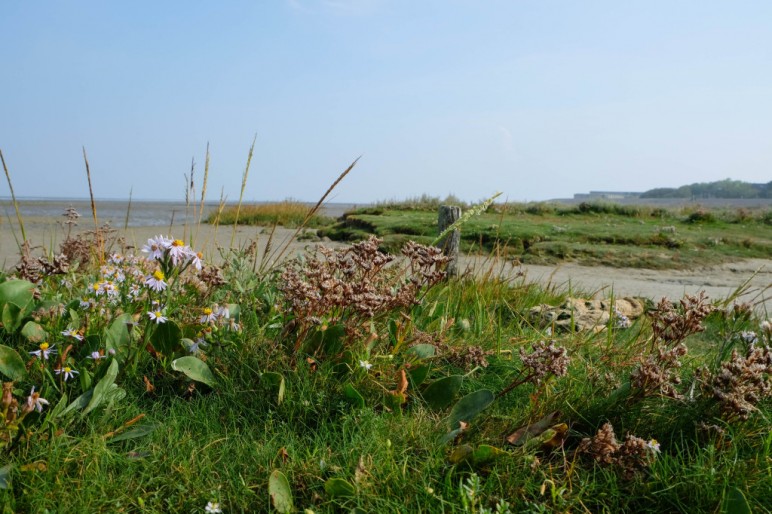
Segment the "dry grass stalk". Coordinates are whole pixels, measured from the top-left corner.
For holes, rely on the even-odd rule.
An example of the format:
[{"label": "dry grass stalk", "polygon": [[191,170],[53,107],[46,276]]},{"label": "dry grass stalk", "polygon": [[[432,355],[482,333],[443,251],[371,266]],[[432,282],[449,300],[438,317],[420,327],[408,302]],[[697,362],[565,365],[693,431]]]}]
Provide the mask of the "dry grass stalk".
[{"label": "dry grass stalk", "polygon": [[86,171],[89,190],[91,209],[94,223],[95,243],[96,250],[100,264],[104,263],[104,242],[101,236],[97,218],[97,214],[90,172],[90,167],[86,152],[85,147],[82,147],[83,154]]},{"label": "dry grass stalk", "polygon": [[[12,200],[16,213],[17,218],[20,228],[22,236],[22,241],[25,242],[27,241],[26,234],[23,222],[13,188],[9,172],[1,149],[0,151],[0,161],[2,161],[3,168],[7,179]],[[16,240],[16,236],[14,232],[14,237]],[[19,245],[20,249],[22,247]],[[17,244],[18,246],[18,239]]]},{"label": "dry grass stalk", "polygon": [[313,207],[309,210],[304,220],[296,229],[290,238],[288,238],[285,244],[268,257],[267,262],[272,265],[280,260],[284,255],[291,244],[308,222],[319,210],[330,194],[355,166],[361,156],[355,159],[336,179]]},{"label": "dry grass stalk", "polygon": [[253,142],[250,148],[244,173],[242,177],[242,181],[239,199],[234,222],[230,244],[232,249],[234,245],[235,236],[238,224],[239,216],[247,181],[250,166],[253,155],[257,135],[255,135]]},{"label": "dry grass stalk", "polygon": [[193,247],[198,237],[198,234],[202,220],[202,216],[204,210],[206,193],[207,189],[210,160],[209,144],[207,141],[204,170],[200,203],[195,234],[191,243]]}]

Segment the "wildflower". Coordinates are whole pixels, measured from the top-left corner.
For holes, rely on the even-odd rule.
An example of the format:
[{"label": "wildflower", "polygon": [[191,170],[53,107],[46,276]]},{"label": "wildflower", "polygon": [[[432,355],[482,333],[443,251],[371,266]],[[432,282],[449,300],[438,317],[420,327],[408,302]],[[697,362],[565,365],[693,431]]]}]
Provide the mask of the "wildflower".
[{"label": "wildflower", "polygon": [[652,439],[646,442],[646,447],[654,453],[657,454],[661,453],[660,452],[660,444],[656,439]]},{"label": "wildflower", "polygon": [[615,320],[615,328],[622,329],[629,328],[632,324],[631,320],[624,314],[615,307],[614,306],[613,312],[613,316]]},{"label": "wildflower", "polygon": [[188,348],[190,353],[198,353],[201,349],[201,347],[205,347],[209,345],[208,344],[203,336],[199,332],[199,337],[197,337],[193,343]]},{"label": "wildflower", "polygon": [[176,239],[178,240],[173,240],[169,249],[169,254],[174,265],[178,265],[182,261],[188,258],[191,252],[190,248],[186,246],[182,240]]},{"label": "wildflower", "polygon": [[221,307],[218,307],[215,313],[217,317],[222,319],[226,319],[230,318],[230,314],[229,309],[225,306]]},{"label": "wildflower", "polygon": [[82,309],[87,309],[91,307],[91,302],[86,299],[81,299],[79,302],[79,307]]},{"label": "wildflower", "polygon": [[217,315],[212,309],[207,307],[203,309],[203,314],[198,321],[203,324],[209,323],[213,323],[217,320]]},{"label": "wildflower", "polygon": [[359,363],[360,367],[364,368],[365,370],[369,370],[371,369],[373,365],[372,364],[365,360],[360,360]]},{"label": "wildflower", "polygon": [[56,354],[56,350],[53,346],[49,346],[49,342],[43,342],[39,345],[39,349],[35,351],[29,352],[30,354],[48,361],[49,355]]},{"label": "wildflower", "polygon": [[42,412],[43,406],[45,405],[49,405],[49,402],[45,399],[40,397],[39,393],[34,392],[36,391],[34,385],[31,390],[30,394],[27,399],[25,411],[30,412],[33,410],[37,410],[38,413]]},{"label": "wildflower", "polygon": [[106,357],[98,351],[93,351],[87,358],[97,361],[104,358]]},{"label": "wildflower", "polygon": [[211,514],[221,513],[223,512],[220,507],[218,502],[215,502],[209,501],[204,509],[206,513]]},{"label": "wildflower", "polygon": [[753,345],[758,342],[758,337],[756,333],[752,331],[742,331],[739,335],[740,339],[746,344]]},{"label": "wildflower", "polygon": [[77,374],[79,374],[79,372],[75,370],[68,366],[63,367],[65,368],[57,368],[54,372],[58,375],[63,374],[64,376],[64,380],[66,381],[73,377]]},{"label": "wildflower", "polygon": [[147,312],[148,317],[157,324],[165,323],[168,319],[167,317],[163,316],[162,312],[159,310],[155,310],[157,311],[151,311]]},{"label": "wildflower", "polygon": [[173,241],[160,235],[153,238],[148,239],[147,244],[141,248],[141,252],[149,254],[149,258],[159,260],[163,259],[165,250],[171,247],[172,242]]},{"label": "wildflower", "polygon": [[201,271],[203,266],[203,254],[200,252],[195,252],[195,254],[192,250],[190,254],[191,259],[191,263],[197,271]]},{"label": "wildflower", "polygon": [[152,275],[145,280],[145,284],[151,289],[157,292],[160,292],[166,289],[167,285],[165,281],[165,275],[160,269],[156,269]]},{"label": "wildflower", "polygon": [[60,333],[65,337],[72,337],[78,340],[78,341],[82,341],[84,340],[84,336],[80,334],[77,330],[66,329]]}]

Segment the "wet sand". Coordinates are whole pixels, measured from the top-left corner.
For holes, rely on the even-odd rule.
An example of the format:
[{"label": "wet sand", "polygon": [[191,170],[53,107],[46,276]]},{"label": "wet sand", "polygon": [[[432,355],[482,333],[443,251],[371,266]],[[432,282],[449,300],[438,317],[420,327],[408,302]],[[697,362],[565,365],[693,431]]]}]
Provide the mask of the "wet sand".
[{"label": "wet sand", "polygon": [[[745,283],[745,292],[738,300],[753,303],[760,314],[767,317],[772,315],[772,259],[755,259],[690,270],[654,270],[633,268],[589,267],[568,263],[552,266],[525,265],[515,266],[507,262],[464,256],[460,267],[470,273],[481,275],[489,272],[516,280],[525,280],[563,291],[577,291],[589,295],[594,293],[601,297],[618,296],[641,296],[657,300],[663,297],[675,299],[704,290],[713,299],[727,298]],[[203,251],[205,259],[219,261],[221,249],[246,247],[256,239],[261,257],[269,238],[268,229],[261,227],[240,227],[234,232],[231,226],[214,227],[202,224],[199,229],[188,227],[188,237],[193,230],[195,249]],[[42,246],[38,252],[57,247],[64,238],[64,231],[54,217],[25,218],[25,228],[28,238],[33,244]],[[160,234],[182,238],[185,229],[182,223],[175,223],[169,235],[169,226],[132,227],[119,231],[129,245],[140,248],[148,238]],[[0,266],[4,269],[11,267],[18,261],[18,248],[8,220],[4,218],[0,223]],[[272,250],[283,247],[296,231],[277,227],[272,242]],[[292,240],[285,255],[290,257],[314,248],[318,243]],[[327,246],[344,246],[340,243],[323,242]],[[86,230],[87,223],[81,219],[80,230]]]}]

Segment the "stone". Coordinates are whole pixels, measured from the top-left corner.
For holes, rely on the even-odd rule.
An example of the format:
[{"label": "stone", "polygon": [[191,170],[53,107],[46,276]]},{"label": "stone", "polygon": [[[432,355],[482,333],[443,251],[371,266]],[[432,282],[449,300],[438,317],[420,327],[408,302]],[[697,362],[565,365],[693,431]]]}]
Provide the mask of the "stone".
[{"label": "stone", "polygon": [[645,310],[646,301],[642,298],[632,297],[616,298],[613,303],[607,299],[586,299],[569,297],[559,306],[553,306],[545,304],[532,308],[529,313],[531,322],[540,328],[552,327],[557,331],[565,332],[573,330],[578,331],[586,331],[601,332],[606,329],[613,309],[617,311],[617,316],[623,316],[632,321],[642,316]]}]

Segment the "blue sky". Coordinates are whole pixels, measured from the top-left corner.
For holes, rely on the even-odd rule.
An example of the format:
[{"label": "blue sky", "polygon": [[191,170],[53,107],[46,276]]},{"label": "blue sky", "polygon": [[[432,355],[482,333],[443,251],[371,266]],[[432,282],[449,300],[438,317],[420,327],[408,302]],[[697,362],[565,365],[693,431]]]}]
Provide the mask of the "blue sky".
[{"label": "blue sky", "polygon": [[[755,182],[772,181],[772,1],[492,1],[417,0],[135,1],[129,2],[4,0],[0,22],[0,143],[18,196],[85,197],[88,193],[80,147],[87,148],[96,197],[133,198],[183,199],[184,175],[195,157],[200,180],[207,141],[211,150],[209,197],[237,198],[250,143],[258,135],[245,197],[249,200],[317,199],[354,158],[363,157],[335,194],[333,201],[363,202],[428,194],[478,200],[501,190],[509,200],[542,200],[590,190],[639,190],[729,178]],[[0,196],[9,194],[3,181]]]}]

